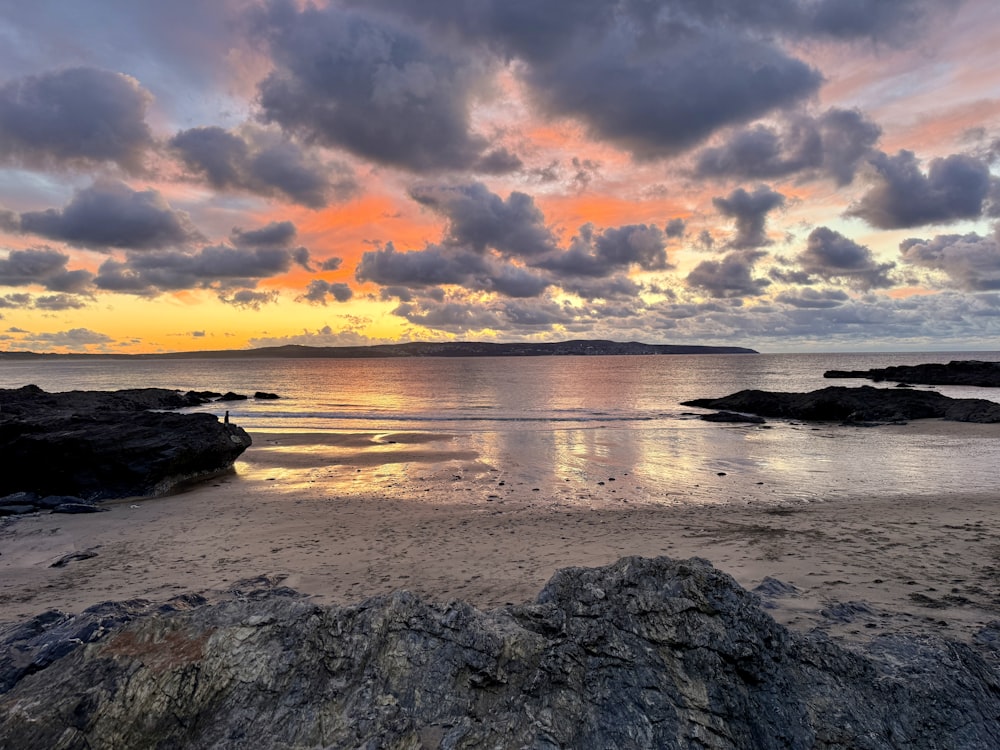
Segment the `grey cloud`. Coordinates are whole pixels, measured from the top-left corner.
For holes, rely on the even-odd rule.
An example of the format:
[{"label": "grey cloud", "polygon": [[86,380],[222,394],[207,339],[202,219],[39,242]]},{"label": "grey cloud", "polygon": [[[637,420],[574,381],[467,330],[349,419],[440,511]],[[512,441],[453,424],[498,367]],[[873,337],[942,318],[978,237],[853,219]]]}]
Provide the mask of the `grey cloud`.
[{"label": "grey cloud", "polygon": [[1000,224],[991,235],[983,236],[973,233],[962,235],[939,235],[930,240],[916,239],[906,239],[899,247],[904,262],[913,266],[944,272],[955,287],[968,291],[987,291],[1000,289]]},{"label": "grey cloud", "polygon": [[266,304],[272,303],[277,300],[278,294],[276,291],[255,291],[251,289],[241,289],[229,295],[223,294],[217,295],[221,302],[238,308],[247,309],[258,311]]},{"label": "grey cloud", "polygon": [[792,54],[811,40],[914,39],[918,22],[926,23],[933,9],[949,5],[948,0],[771,0],[762,3],[743,0],[558,0],[481,0],[459,4],[448,0],[346,0],[358,11],[406,18],[414,27],[435,26],[439,37],[461,41],[481,54],[492,52],[516,71],[531,89],[536,106],[582,121],[594,136],[612,141],[642,159],[673,155],[698,144],[720,129],[753,121],[773,111],[796,106],[816,93],[822,82],[822,74]]},{"label": "grey cloud", "polygon": [[448,226],[444,240],[447,244],[466,247],[480,254],[490,247],[509,257],[531,258],[541,255],[553,249],[555,245],[554,237],[544,223],[544,216],[531,196],[517,191],[511,193],[506,200],[493,193],[481,182],[462,185],[422,185],[411,190],[412,199],[448,218]]},{"label": "grey cloud", "polygon": [[821,290],[807,288],[793,292],[783,292],[775,297],[775,301],[797,308],[812,309],[827,309],[840,306],[849,300],[847,293],[842,290],[831,289]]},{"label": "grey cloud", "polygon": [[719,298],[734,298],[760,295],[770,283],[767,279],[753,278],[754,264],[766,254],[759,251],[736,251],[728,254],[718,261],[710,260],[702,261],[685,279],[689,287],[703,290],[711,296]]},{"label": "grey cloud", "polygon": [[348,284],[340,282],[332,283],[316,279],[309,283],[306,293],[299,297],[298,300],[316,304],[326,305],[327,296],[332,296],[337,302],[345,302],[351,299],[353,295],[353,291]]},{"label": "grey cloud", "polygon": [[417,171],[470,168],[483,156],[487,143],[470,131],[470,105],[484,79],[481,61],[426,42],[412,24],[392,21],[388,16],[353,12],[332,5],[321,9],[309,4],[299,12],[289,0],[270,0],[257,26],[269,45],[275,68],[259,86],[259,99],[264,119],[316,142],[346,150],[376,162]]},{"label": "grey cloud", "polygon": [[821,0],[806,7],[807,29],[813,33],[843,39],[869,38],[908,41],[913,28],[931,14],[935,7],[939,8],[948,4],[931,0]]},{"label": "grey cloud", "polygon": [[78,309],[86,307],[88,303],[84,300],[76,296],[68,294],[51,295],[39,296],[35,298],[33,306],[37,309],[55,311],[60,311],[72,309]]},{"label": "grey cloud", "polygon": [[362,282],[370,281],[380,285],[414,287],[433,286],[445,284],[460,284],[476,273],[480,273],[486,268],[481,256],[470,254],[455,255],[438,246],[429,246],[421,251],[399,253],[390,241],[382,248],[364,253],[356,269],[356,278]]},{"label": "grey cloud", "polygon": [[859,164],[869,154],[880,137],[881,129],[859,111],[832,108],[817,118],[801,115],[788,115],[780,128],[762,124],[735,131],[722,146],[705,149],[697,157],[695,172],[699,177],[725,177],[745,179],[768,179],[800,173],[829,174],[840,186],[852,183]]},{"label": "grey cloud", "polygon": [[868,247],[858,244],[841,234],[826,227],[819,227],[810,232],[806,248],[796,259],[806,273],[818,276],[826,280],[841,279],[854,288],[865,291],[877,288],[888,288],[894,283],[888,274],[895,266],[894,262],[878,263]]},{"label": "grey cloud", "polygon": [[497,262],[492,258],[459,248],[431,245],[420,251],[399,253],[390,242],[384,248],[364,253],[356,271],[356,278],[361,282],[370,281],[383,286],[397,286],[416,288],[443,285],[457,285],[481,291],[493,291],[509,296],[519,297],[538,296],[549,284],[548,280],[524,268]]},{"label": "grey cloud", "polygon": [[559,279],[558,284],[565,292],[576,295],[585,300],[590,301],[599,299],[608,300],[627,300],[634,299],[642,289],[640,285],[633,281],[623,274],[618,274],[605,278],[570,277]]},{"label": "grey cloud", "polygon": [[297,234],[297,230],[295,224],[289,220],[279,222],[272,222],[263,227],[253,230],[245,230],[239,227],[233,227],[230,237],[235,245],[246,247],[287,247],[293,242]]},{"label": "grey cloud", "polygon": [[602,40],[580,45],[555,59],[537,60],[523,72],[526,81],[533,87],[540,103],[552,113],[580,118],[594,135],[616,143],[641,159],[673,155],[698,144],[719,128],[752,120],[776,108],[790,106],[815,93],[821,82],[820,73],[777,48],[756,40],[746,34],[691,26],[678,28],[655,43],[647,43],[624,24]]},{"label": "grey cloud", "polygon": [[94,283],[99,289],[149,295],[165,291],[210,287],[218,284],[247,286],[258,280],[286,273],[296,261],[296,254],[301,248],[290,250],[282,248],[237,248],[221,245],[206,247],[192,253],[173,251],[155,251],[130,255],[124,263],[111,258],[101,265]]},{"label": "grey cloud", "polygon": [[[32,295],[24,293],[7,294],[0,298],[0,308],[14,309],[21,308],[30,308],[33,299]],[[16,332],[24,332],[22,331],[14,331],[14,329],[7,329]]]},{"label": "grey cloud", "polygon": [[71,271],[66,268],[70,257],[66,254],[50,248],[11,250],[5,259],[0,259],[0,286],[24,286],[34,284],[43,286],[50,291],[63,292],[81,292],[89,286],[94,275],[83,269]]},{"label": "grey cloud", "polygon": [[239,133],[213,126],[194,128],[180,132],[169,143],[190,170],[202,176],[215,188],[243,190],[267,197],[283,197],[306,207],[321,208],[333,201],[346,201],[357,193],[358,185],[353,172],[347,165],[337,162],[323,162],[291,140],[263,130],[249,129]]},{"label": "grey cloud", "polygon": [[0,160],[19,165],[47,167],[56,164],[113,162],[129,172],[141,171],[145,155],[154,141],[144,118],[152,96],[134,79],[123,74],[92,68],[78,67],[12,80],[0,87]]},{"label": "grey cloud", "polygon": [[897,229],[976,218],[983,214],[988,196],[999,180],[990,175],[988,163],[973,157],[958,154],[931,160],[926,176],[920,169],[919,162],[913,152],[901,150],[895,157],[880,153],[869,160],[875,172],[873,187],[857,202],[851,206],[846,215],[862,218],[872,226],[883,229]]},{"label": "grey cloud", "polygon": [[755,248],[770,244],[765,231],[767,215],[770,211],[785,205],[785,196],[764,185],[759,185],[752,194],[741,188],[737,188],[726,197],[713,197],[713,203],[720,213],[736,220],[736,235],[730,240],[729,245],[735,248]]},{"label": "grey cloud", "polygon": [[47,332],[31,334],[30,341],[47,345],[67,347],[76,346],[87,346],[113,343],[114,339],[104,334],[84,328],[75,328],[66,331],[56,332]]},{"label": "grey cloud", "polygon": [[676,218],[667,222],[664,232],[667,237],[672,239],[681,238],[685,235],[687,227],[685,219],[680,218]]},{"label": "grey cloud", "polygon": [[552,253],[532,263],[534,267],[544,268],[562,275],[593,277],[605,277],[617,270],[637,266],[646,271],[661,270],[671,267],[667,261],[666,236],[657,226],[631,225],[607,229],[595,235],[594,226],[588,224],[582,227],[567,251]]},{"label": "grey cloud", "polygon": [[339,257],[330,257],[322,261],[320,265],[320,271],[334,271],[339,269],[343,263],[343,259]]},{"label": "grey cloud", "polygon": [[99,180],[90,187],[76,191],[73,198],[64,208],[22,213],[20,219],[21,231],[80,246],[101,250],[116,248],[145,250],[186,244],[201,237],[185,213],[173,210],[159,192],[153,190],[135,191],[121,181]]},{"label": "grey cloud", "polygon": [[409,303],[402,303],[393,310],[393,314],[404,318],[412,323],[434,329],[455,332],[465,332],[489,329],[496,330],[502,329],[504,322],[501,317],[480,305],[460,302],[448,302],[438,305],[420,306]]},{"label": "grey cloud", "polygon": [[524,166],[522,160],[515,154],[505,148],[501,147],[490,151],[483,156],[472,166],[472,170],[478,173],[494,175],[503,175],[518,171]]}]

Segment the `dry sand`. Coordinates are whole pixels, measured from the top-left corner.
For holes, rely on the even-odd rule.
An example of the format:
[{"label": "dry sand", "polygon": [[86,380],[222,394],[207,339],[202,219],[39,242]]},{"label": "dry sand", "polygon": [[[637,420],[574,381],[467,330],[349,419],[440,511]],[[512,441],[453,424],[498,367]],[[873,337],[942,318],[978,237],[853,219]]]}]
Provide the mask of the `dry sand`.
[{"label": "dry sand", "polygon": [[[168,497],[112,503],[108,513],[73,516],[39,515],[5,521],[0,528],[0,621],[15,620],[53,608],[74,612],[101,601],[141,597],[160,601],[183,592],[220,593],[244,579],[260,575],[275,576],[321,603],[348,604],[397,589],[410,589],[438,602],[461,598],[483,608],[531,600],[558,567],[604,565],[626,555],[705,557],[751,590],[769,576],[795,587],[797,593],[765,597],[775,618],[799,630],[818,628],[852,640],[892,631],[935,632],[966,640],[984,623],[1000,617],[1000,503],[995,495],[952,495],[940,497],[862,497],[847,501],[752,504],[720,497],[716,504],[626,502],[628,476],[617,477],[615,496],[559,486],[535,487],[498,479],[470,453],[421,453],[422,436],[340,436],[324,440],[351,459],[329,464],[310,438],[259,434],[235,473]],[[51,564],[77,551],[97,553],[54,569]]]}]

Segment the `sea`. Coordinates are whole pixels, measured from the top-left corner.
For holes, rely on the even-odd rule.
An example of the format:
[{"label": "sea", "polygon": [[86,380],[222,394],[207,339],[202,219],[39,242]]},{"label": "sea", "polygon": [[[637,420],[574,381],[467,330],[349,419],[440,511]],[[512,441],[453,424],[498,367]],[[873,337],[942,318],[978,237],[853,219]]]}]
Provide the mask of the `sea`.
[{"label": "sea", "polygon": [[[823,372],[968,359],[1000,361],[1000,352],[911,352],[903,353],[359,359],[106,359],[0,360],[0,389],[34,384],[48,391],[148,388],[278,393],[280,399],[211,403],[191,410],[225,415],[255,436],[254,459],[238,463],[236,472],[314,486],[316,492],[410,496],[443,489],[468,502],[503,500],[518,492],[537,501],[560,504],[803,503],[867,496],[914,496],[998,490],[996,468],[1000,463],[1000,427],[974,425],[935,430],[894,426],[860,427],[771,420],[764,426],[707,423],[681,401],[702,397],[719,397],[747,388],[781,391],[807,391],[831,385],[881,385],[862,380],[827,380]],[[1000,401],[1000,389],[922,386],[955,397],[972,397]]]}]

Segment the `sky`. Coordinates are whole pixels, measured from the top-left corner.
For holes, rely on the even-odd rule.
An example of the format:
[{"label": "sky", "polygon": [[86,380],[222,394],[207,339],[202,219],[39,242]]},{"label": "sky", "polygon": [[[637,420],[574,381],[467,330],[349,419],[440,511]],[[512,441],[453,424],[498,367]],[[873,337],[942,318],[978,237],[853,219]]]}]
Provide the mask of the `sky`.
[{"label": "sky", "polygon": [[1000,350],[1000,4],[992,0],[673,0],[174,0],[166,4],[120,0],[0,0],[0,350],[146,353],[299,344],[329,346],[427,340],[551,341],[584,338],[744,346],[770,352],[825,351]]}]

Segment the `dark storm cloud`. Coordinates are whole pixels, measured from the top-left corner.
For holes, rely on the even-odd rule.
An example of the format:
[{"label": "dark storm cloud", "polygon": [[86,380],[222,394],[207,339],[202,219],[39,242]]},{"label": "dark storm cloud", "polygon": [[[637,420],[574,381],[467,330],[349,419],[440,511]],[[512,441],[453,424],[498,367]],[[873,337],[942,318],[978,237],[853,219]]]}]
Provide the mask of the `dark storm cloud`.
[{"label": "dark storm cloud", "polygon": [[894,263],[878,263],[874,258],[870,249],[853,241],[841,234],[826,227],[818,227],[812,231],[808,238],[806,248],[796,259],[805,272],[828,281],[835,279],[841,279],[853,288],[865,291],[877,288],[888,288],[894,284],[888,273],[895,267]]},{"label": "dark storm cloud", "polygon": [[944,272],[955,287],[968,291],[988,291],[1000,289],[1000,224],[991,235],[983,236],[973,233],[962,235],[939,235],[930,240],[908,239],[901,243],[900,250],[904,262],[913,266]]},{"label": "dark storm cloud", "polygon": [[25,286],[34,284],[44,286],[48,291],[63,292],[81,292],[89,286],[93,276],[90,272],[81,269],[71,271],[67,269],[70,256],[50,248],[11,250],[6,259],[0,259],[0,286]]},{"label": "dark storm cloud", "polygon": [[736,251],[728,254],[718,261],[710,260],[702,261],[686,278],[686,282],[689,287],[702,290],[711,296],[719,298],[734,298],[760,295],[770,283],[767,279],[753,278],[754,264],[766,254],[759,251]]},{"label": "dark storm cloud", "polygon": [[205,178],[209,184],[218,189],[238,189],[268,197],[280,196],[310,208],[323,208],[331,202],[348,200],[358,192],[358,186],[351,168],[338,162],[324,163],[294,142],[270,132],[250,129],[240,133],[213,126],[194,128],[180,132],[169,143],[189,170]]},{"label": "dark storm cloud", "polygon": [[205,247],[196,252],[158,251],[130,254],[124,263],[111,258],[102,264],[94,281],[97,287],[104,290],[150,295],[165,291],[223,286],[252,286],[256,281],[288,272],[294,263],[303,264],[303,248],[290,249],[278,248],[237,248],[221,245]]},{"label": "dark storm cloud", "polygon": [[144,119],[151,97],[131,76],[92,68],[77,67],[13,80],[0,86],[0,160],[18,165],[45,167],[58,164],[114,162],[130,173],[141,170],[145,154],[152,144],[152,135]]},{"label": "dark storm cloud", "polygon": [[732,247],[739,249],[760,247],[771,243],[766,236],[766,221],[768,212],[785,205],[785,196],[764,185],[758,185],[752,194],[741,188],[737,188],[726,197],[713,197],[713,203],[718,211],[725,216],[735,219],[737,232],[728,244]]},{"label": "dark storm cloud", "polygon": [[411,24],[397,22],[384,15],[365,14],[331,6],[322,9],[309,5],[300,11],[288,0],[269,0],[257,26],[270,47],[275,68],[259,85],[259,100],[263,118],[317,143],[344,149],[373,161],[416,171],[470,168],[482,157],[488,143],[470,131],[470,108],[474,96],[484,81],[483,63],[474,57],[449,51],[444,45],[428,43]]},{"label": "dark storm cloud", "polygon": [[775,301],[797,308],[810,309],[826,309],[841,306],[850,299],[847,293],[842,290],[831,289],[821,290],[807,288],[798,291],[781,293],[775,297]]},{"label": "dark storm cloud", "polygon": [[554,237],[544,223],[544,216],[530,195],[514,191],[505,200],[480,183],[451,186],[425,185],[411,189],[411,198],[448,219],[448,225],[444,240],[446,244],[465,247],[480,254],[491,247],[507,257],[533,258],[550,251],[555,247]]},{"label": "dark storm cloud", "polygon": [[594,227],[589,224],[583,226],[566,251],[552,253],[532,263],[532,266],[556,272],[560,276],[605,277],[617,271],[635,266],[647,271],[662,270],[669,268],[666,250],[667,237],[658,227],[643,225],[630,225],[608,229],[596,234]]},{"label": "dark storm cloud", "polygon": [[185,213],[173,210],[159,192],[153,190],[135,191],[122,182],[110,180],[100,180],[90,187],[76,191],[73,198],[64,208],[22,213],[20,217],[21,231],[78,246],[101,250],[119,248],[143,250],[183,245],[200,237]]},{"label": "dark storm cloud", "polygon": [[761,124],[733,132],[722,146],[704,149],[697,157],[695,172],[698,177],[722,177],[744,179],[768,179],[802,173],[831,175],[839,185],[851,184],[859,164],[871,151],[881,134],[880,128],[857,110],[831,109],[817,118],[801,115],[788,115],[780,128]]},{"label": "dark storm cloud", "polygon": [[305,301],[310,303],[326,305],[327,296],[332,296],[337,302],[346,302],[352,298],[353,292],[348,284],[339,282],[332,283],[317,279],[310,282],[307,289],[306,293],[296,299],[300,301]]},{"label": "dark storm cloud", "polygon": [[988,196],[999,181],[992,177],[987,163],[974,157],[958,154],[931,160],[926,175],[921,171],[919,162],[913,152],[901,150],[895,157],[880,153],[869,160],[875,172],[872,188],[848,210],[847,215],[862,218],[872,226],[882,229],[907,228],[931,224],[978,218],[984,213]]},{"label": "dark storm cloud", "polygon": [[254,230],[245,230],[239,227],[234,227],[231,232],[231,239],[235,245],[245,247],[286,247],[293,242],[297,234],[297,230],[295,224],[289,220],[279,222],[272,222],[265,226]]}]

